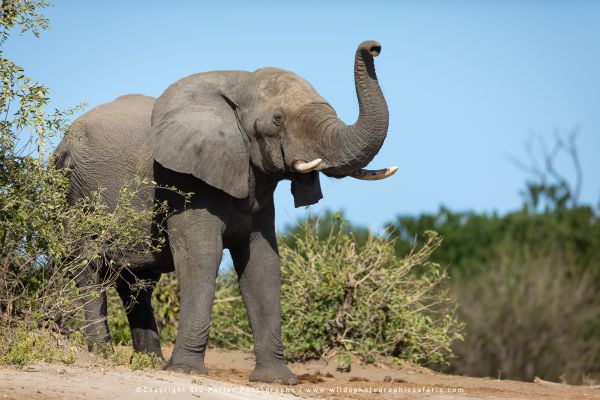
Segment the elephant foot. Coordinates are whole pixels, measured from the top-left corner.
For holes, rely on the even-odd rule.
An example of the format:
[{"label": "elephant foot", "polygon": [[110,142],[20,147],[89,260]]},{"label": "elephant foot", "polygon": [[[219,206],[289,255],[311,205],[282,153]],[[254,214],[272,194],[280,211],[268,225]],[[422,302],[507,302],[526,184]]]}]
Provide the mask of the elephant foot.
[{"label": "elephant foot", "polygon": [[256,366],[249,378],[249,380],[253,382],[276,383],[287,385],[295,385],[299,383],[297,376],[284,364],[282,362],[281,364],[277,364],[265,366]]},{"label": "elephant foot", "polygon": [[151,354],[155,354],[159,358],[164,360],[160,344],[160,341],[157,333],[151,330],[145,329],[133,329],[132,336],[133,346],[135,352]]},{"label": "elephant foot", "polygon": [[164,370],[188,374],[197,375],[208,375],[208,371],[205,367],[203,361],[196,363],[185,363],[173,361],[173,356],[167,363],[164,367]]}]

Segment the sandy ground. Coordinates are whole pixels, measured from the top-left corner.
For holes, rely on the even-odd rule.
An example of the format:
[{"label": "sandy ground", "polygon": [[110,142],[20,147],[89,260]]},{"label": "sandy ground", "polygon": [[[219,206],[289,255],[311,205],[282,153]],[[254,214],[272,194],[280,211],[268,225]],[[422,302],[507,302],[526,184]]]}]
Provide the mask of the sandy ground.
[{"label": "sandy ground", "polygon": [[[387,364],[371,365],[359,365],[355,362],[351,371],[344,373],[337,371],[334,362],[329,363],[323,360],[289,364],[293,371],[300,375],[301,383],[295,387],[249,383],[248,377],[253,367],[253,355],[245,352],[213,350],[207,353],[206,361],[210,376],[194,376],[163,371],[132,371],[125,367],[91,367],[81,362],[71,366],[37,363],[21,369],[13,368],[0,369],[0,399],[67,399],[71,400],[120,399],[136,400],[173,399],[204,399],[208,400],[257,399],[356,399],[435,399],[439,400],[472,399],[600,399],[600,389],[549,383],[534,383],[445,375],[422,368],[410,367],[397,368]],[[170,353],[170,349],[165,349],[166,356]]]}]

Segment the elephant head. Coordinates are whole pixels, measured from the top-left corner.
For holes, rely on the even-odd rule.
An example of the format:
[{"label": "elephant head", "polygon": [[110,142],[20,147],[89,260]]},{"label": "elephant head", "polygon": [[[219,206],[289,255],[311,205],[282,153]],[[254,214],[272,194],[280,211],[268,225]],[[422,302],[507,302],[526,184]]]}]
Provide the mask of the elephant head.
[{"label": "elephant head", "polygon": [[250,168],[255,168],[268,175],[291,179],[296,206],[311,204],[321,199],[318,171],[337,178],[348,176],[363,179],[380,179],[394,174],[395,168],[373,171],[363,170],[381,148],[388,130],[388,109],[376,77],[373,58],[381,52],[381,45],[374,41],[365,41],[358,46],[355,57],[355,84],[360,110],[359,117],[353,125],[347,125],[338,118],[335,111],[308,82],[291,72],[275,68],[263,68],[251,73],[240,71],[216,71],[192,75],[177,82],[168,88],[158,100],[153,110],[152,121],[154,135],[153,150],[155,160],[168,169],[192,175],[236,198],[248,197]]}]

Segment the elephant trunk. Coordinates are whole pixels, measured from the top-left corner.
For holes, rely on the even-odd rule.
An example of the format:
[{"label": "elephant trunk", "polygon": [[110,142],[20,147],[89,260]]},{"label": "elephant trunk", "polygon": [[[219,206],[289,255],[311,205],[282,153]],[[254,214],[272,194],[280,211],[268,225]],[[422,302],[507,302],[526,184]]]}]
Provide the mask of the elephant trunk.
[{"label": "elephant trunk", "polygon": [[320,169],[329,175],[338,176],[350,175],[358,172],[372,160],[382,146],[387,133],[389,118],[387,105],[379,85],[375,71],[373,57],[378,56],[381,50],[381,45],[375,41],[365,41],[358,46],[355,57],[355,84],[359,105],[359,117],[353,125],[347,125],[337,117],[336,113],[328,104],[318,103],[310,105],[303,114],[303,118],[318,137],[316,141],[319,156],[324,160]]}]

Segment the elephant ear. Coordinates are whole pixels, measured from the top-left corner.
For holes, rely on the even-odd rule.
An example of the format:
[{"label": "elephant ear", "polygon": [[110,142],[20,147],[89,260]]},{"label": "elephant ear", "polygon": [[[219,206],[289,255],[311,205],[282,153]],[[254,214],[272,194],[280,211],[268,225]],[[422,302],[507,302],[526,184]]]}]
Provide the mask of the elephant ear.
[{"label": "elephant ear", "polygon": [[236,116],[233,103],[219,93],[210,96],[194,97],[182,101],[185,105],[181,107],[169,107],[171,95],[161,105],[161,98],[154,107],[152,119],[153,143],[153,158],[164,167],[177,172],[190,174],[210,185],[223,191],[236,198],[246,198],[248,193],[249,155]]},{"label": "elephant ear", "polygon": [[318,171],[314,171],[304,174],[297,174],[292,178],[291,191],[294,198],[294,204],[296,208],[311,205],[316,203],[323,198],[321,190]]}]

